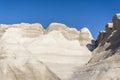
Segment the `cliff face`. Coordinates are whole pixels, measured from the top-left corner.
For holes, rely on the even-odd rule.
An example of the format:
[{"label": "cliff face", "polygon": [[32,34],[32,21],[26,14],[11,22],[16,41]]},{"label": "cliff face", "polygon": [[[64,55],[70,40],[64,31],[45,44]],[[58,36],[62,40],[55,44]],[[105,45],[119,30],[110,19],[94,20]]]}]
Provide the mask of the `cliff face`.
[{"label": "cliff face", "polygon": [[[17,26],[17,25],[8,26],[10,25],[1,25],[1,29],[4,30],[2,33],[0,40],[0,71],[0,79],[3,80],[60,80],[60,78],[59,78],[52,72],[51,71],[48,67],[39,60],[32,55],[32,53],[27,50],[27,47],[23,45],[27,41],[29,41],[28,37],[33,38],[39,35],[41,35],[40,28],[42,27],[35,26],[37,27],[33,27],[32,25],[24,27],[22,23],[22,29],[20,29],[21,25]],[[28,27],[32,27],[31,31],[29,32]],[[26,31],[27,29],[28,31]],[[4,27],[5,26],[7,27]],[[23,38],[25,39],[22,39]]]},{"label": "cliff face", "polygon": [[8,57],[7,55],[3,56],[5,54],[3,53],[2,57],[0,58],[2,58],[0,62],[0,70],[1,68],[0,75],[0,79],[3,80],[60,80],[55,74],[48,69],[48,67],[47,67],[42,63],[36,60],[29,59],[25,59],[29,57],[24,58],[26,57],[22,56],[23,59],[22,60],[20,56],[16,56],[15,55],[16,59],[13,57]]},{"label": "cliff face", "polygon": [[94,41],[92,36],[90,32],[87,28],[84,28],[79,31],[73,28],[70,28],[63,24],[59,23],[51,23],[46,30],[42,27],[42,25],[37,23],[33,24],[24,23],[18,24],[7,25],[3,24],[0,25],[0,79],[5,80],[57,80],[61,80],[59,79],[66,80],[120,80],[119,74],[120,70],[120,63],[119,65],[120,59],[120,14],[116,14],[113,18],[113,19],[112,23],[108,23],[105,27],[105,30],[101,31],[100,32],[96,41]]},{"label": "cliff face", "polygon": [[[70,28],[63,24],[58,23],[54,23],[50,24],[48,28],[46,30],[44,29],[43,28],[41,24],[39,24],[35,23],[35,24],[22,23],[20,24],[15,24],[9,25],[1,24],[0,29],[0,52],[1,50],[0,59],[0,68],[1,70],[0,75],[0,79],[5,80],[59,80],[59,78],[63,80],[69,80],[69,79],[73,73],[74,69],[77,67],[87,63],[88,61],[91,57],[91,51],[87,48],[87,44],[91,44],[92,39],[93,39],[88,29],[86,28],[85,28],[80,31],[77,30],[73,28]],[[92,47],[94,45],[90,46]],[[4,77],[7,76],[9,77]]]},{"label": "cliff face", "polygon": [[97,48],[93,51],[92,57],[88,63],[88,64],[83,67],[76,69],[76,71],[71,80],[120,80],[119,71],[120,73],[120,54],[119,56],[120,52],[120,14],[116,14],[113,18],[113,19],[112,23],[108,23],[106,26],[106,27],[105,31],[101,31],[99,35],[97,41],[96,39],[96,44]]},{"label": "cliff face", "polygon": [[90,32],[87,28],[84,28],[80,30],[80,32],[79,36],[80,38],[79,37],[80,42],[80,43],[82,46],[86,46],[87,44],[91,44],[93,39],[93,38]]},{"label": "cliff face", "polygon": [[81,29],[79,35],[79,39],[81,47],[82,46],[87,46],[87,47],[91,52],[93,50],[95,46],[94,47],[95,43],[94,45],[94,40],[89,30],[87,29],[89,28],[84,27],[86,28]]}]

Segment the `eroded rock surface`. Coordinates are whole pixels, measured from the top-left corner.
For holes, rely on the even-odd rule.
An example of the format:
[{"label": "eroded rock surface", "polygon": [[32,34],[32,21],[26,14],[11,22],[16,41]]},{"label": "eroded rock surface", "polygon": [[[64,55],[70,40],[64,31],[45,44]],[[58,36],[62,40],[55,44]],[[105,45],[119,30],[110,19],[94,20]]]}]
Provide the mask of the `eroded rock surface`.
[{"label": "eroded rock surface", "polygon": [[86,28],[82,28],[80,31],[79,36],[80,45],[84,47],[85,46],[90,50],[92,51],[93,50],[95,46],[94,45],[94,40],[88,28],[84,27]]},{"label": "eroded rock surface", "polygon": [[120,25],[120,14],[116,14],[113,18],[113,26],[112,23],[108,24],[107,27],[106,31],[102,32],[99,36],[97,40],[98,40],[97,47],[93,52],[92,57],[86,66],[85,64],[84,67],[81,67],[77,69],[76,70],[73,75],[71,79],[72,80],[120,80],[119,71],[120,73],[120,62],[119,64],[120,60],[120,27],[119,29]]},{"label": "eroded rock surface", "polygon": [[[86,47],[88,42],[90,44],[91,44],[90,39],[92,39],[94,38],[91,38],[90,31],[89,33],[87,29],[87,34],[80,34],[81,31],[79,31],[73,28],[70,28],[63,24],[57,23],[51,23],[47,30],[43,29],[42,25],[37,23],[36,24],[20,23],[22,24],[2,25],[1,24],[1,28],[3,31],[1,35],[0,41],[1,57],[0,65],[0,69],[2,69],[0,75],[1,73],[0,79],[5,80],[58,80],[60,79],[65,80],[69,80],[71,76],[76,68],[82,66],[82,65],[87,63],[91,57],[91,51]],[[80,44],[83,40],[83,43],[85,39],[86,40],[84,46],[81,46]],[[82,36],[86,36],[88,37],[87,39],[84,37]],[[82,39],[82,41],[78,40],[81,39]],[[4,26],[6,26],[6,28],[4,28]],[[6,77],[4,76],[8,76],[8,78]]]}]

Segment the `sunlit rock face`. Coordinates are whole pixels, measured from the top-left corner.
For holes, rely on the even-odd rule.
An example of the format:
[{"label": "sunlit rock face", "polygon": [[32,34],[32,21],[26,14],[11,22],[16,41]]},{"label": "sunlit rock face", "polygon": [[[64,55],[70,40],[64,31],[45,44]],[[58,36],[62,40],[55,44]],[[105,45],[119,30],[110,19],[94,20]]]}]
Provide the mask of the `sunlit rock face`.
[{"label": "sunlit rock face", "polygon": [[109,36],[110,36],[112,31],[113,31],[114,27],[113,28],[113,23],[107,23],[105,27],[105,30],[99,32],[99,34],[96,41],[96,46],[98,46],[98,44],[102,42]]},{"label": "sunlit rock face", "polygon": [[19,28],[23,30],[22,36],[25,37],[32,37],[30,38],[41,36],[39,35],[43,35],[44,31],[42,25],[38,23],[31,24],[27,23],[23,23],[19,24],[13,24],[12,26],[15,28]]},{"label": "sunlit rock face", "polygon": [[119,71],[120,73],[120,27],[119,29],[120,25],[120,14],[116,14],[113,18],[113,23],[108,23],[106,26],[106,30],[101,32],[99,35],[97,41],[96,39],[97,44],[97,48],[93,51],[92,56],[93,57],[89,60],[88,64],[83,67],[81,67],[77,69],[76,70],[71,79],[72,80],[120,80]]},{"label": "sunlit rock face", "polygon": [[82,28],[80,31],[79,36],[80,45],[83,47],[86,47],[90,50],[92,51],[93,50],[95,46],[94,45],[94,40],[88,28],[84,27],[86,28]]},{"label": "sunlit rock face", "polygon": [[119,29],[120,31],[120,14],[116,14],[113,18],[113,19],[112,22],[113,20],[114,29]]},{"label": "sunlit rock face", "polygon": [[82,46],[86,46],[87,44],[91,44],[91,43],[93,39],[93,38],[89,30],[87,29],[89,28],[82,28],[80,31],[79,38],[81,47]]},{"label": "sunlit rock face", "polygon": [[[42,63],[36,60],[31,59],[33,58],[28,59],[25,58],[25,56],[18,56],[10,57],[6,55],[5,58],[3,55],[4,59],[1,59],[0,64],[0,70],[1,68],[0,75],[0,79],[3,80],[61,80],[53,73]],[[26,57],[28,58],[28,56]]]},{"label": "sunlit rock face", "polygon": [[[22,27],[23,30],[23,34],[22,33],[23,37],[38,37],[38,36],[43,35],[43,32],[45,32],[43,31],[43,28],[41,24],[27,24],[27,25],[23,24],[20,27]],[[22,26],[23,26],[23,27]]]},{"label": "sunlit rock face", "polygon": [[78,40],[79,38],[79,31],[78,30],[74,28],[70,28],[65,25],[66,24],[56,23],[51,23],[48,28],[47,27],[46,33],[48,33],[52,31],[57,31],[61,33],[62,33],[63,36],[69,40]]},{"label": "sunlit rock face", "polygon": [[[20,23],[22,24],[17,24],[7,25],[3,24],[0,26],[1,32],[0,44],[1,53],[0,57],[1,57],[0,63],[1,63],[0,67],[2,70],[0,73],[1,74],[0,79],[5,80],[58,80],[60,79],[65,80],[69,80],[71,76],[76,68],[81,66],[87,63],[91,57],[91,50],[90,52],[87,46],[87,43],[92,44],[90,41],[93,39],[88,29],[86,30],[82,30],[84,34],[80,34],[81,32],[76,29],[67,27],[66,25],[59,23],[51,23],[47,29],[43,29],[42,25],[37,23],[33,24],[25,23]],[[82,45],[81,44],[82,41],[85,42],[84,46]],[[88,37],[87,40],[84,36]],[[7,76],[9,77],[4,77]]]},{"label": "sunlit rock face", "polygon": [[67,29],[67,26],[65,24],[57,23],[51,23],[48,27],[46,31],[46,33],[48,33],[54,30],[59,31],[61,31]]},{"label": "sunlit rock face", "polygon": [[0,27],[0,39],[1,37],[5,32],[5,30],[9,28],[8,26],[10,25],[1,24]]},{"label": "sunlit rock face", "polygon": [[111,31],[113,28],[113,23],[108,23],[105,27],[105,29],[106,33]]},{"label": "sunlit rock face", "polygon": [[48,69],[47,66],[46,66],[42,63],[41,62],[41,61],[36,58],[35,58],[33,54],[30,54],[32,53],[28,51],[25,45],[22,44],[27,43],[23,41],[27,39],[20,39],[20,37],[23,37],[21,33],[22,30],[18,28],[9,28],[9,30],[8,28],[2,37],[0,43],[1,44],[0,47],[0,70],[1,68],[0,75],[0,79],[3,80],[60,80],[57,76]]}]

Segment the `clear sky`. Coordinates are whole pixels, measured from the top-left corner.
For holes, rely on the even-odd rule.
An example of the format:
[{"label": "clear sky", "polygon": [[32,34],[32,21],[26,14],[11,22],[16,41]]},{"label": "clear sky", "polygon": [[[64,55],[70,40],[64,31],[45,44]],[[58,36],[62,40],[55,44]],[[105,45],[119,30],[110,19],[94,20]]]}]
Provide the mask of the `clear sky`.
[{"label": "clear sky", "polygon": [[45,28],[52,22],[54,22],[63,23],[70,27],[74,27],[78,29],[79,30],[83,27],[88,27],[92,33],[94,37],[95,38],[96,38],[100,30],[103,30],[106,23],[111,22],[112,20],[113,15],[117,14],[115,13],[120,13],[120,0],[0,0],[0,24],[9,24],[25,22],[28,23],[41,23],[44,27]]}]

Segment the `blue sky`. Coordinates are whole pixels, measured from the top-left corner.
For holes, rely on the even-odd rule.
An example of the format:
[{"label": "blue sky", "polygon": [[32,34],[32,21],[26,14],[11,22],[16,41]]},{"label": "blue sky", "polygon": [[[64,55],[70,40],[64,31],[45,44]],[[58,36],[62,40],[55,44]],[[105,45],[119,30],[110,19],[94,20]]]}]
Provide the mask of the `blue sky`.
[{"label": "blue sky", "polygon": [[103,30],[106,23],[111,22],[112,20],[113,15],[117,14],[115,13],[120,13],[120,0],[0,0],[0,24],[9,24],[25,22],[28,23],[40,23],[46,28],[50,23],[54,22],[63,23],[70,27],[74,27],[78,29],[79,30],[83,27],[88,27],[92,33],[94,37],[95,38],[96,38],[100,30]]}]

